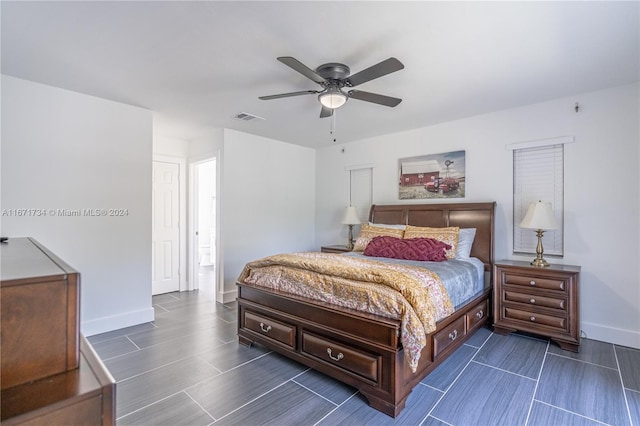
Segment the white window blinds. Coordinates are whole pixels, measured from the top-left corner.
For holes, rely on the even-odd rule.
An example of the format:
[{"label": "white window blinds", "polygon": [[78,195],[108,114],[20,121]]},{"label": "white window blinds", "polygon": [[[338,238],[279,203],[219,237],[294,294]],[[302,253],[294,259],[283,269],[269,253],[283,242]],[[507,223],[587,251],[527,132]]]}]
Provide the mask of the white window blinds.
[{"label": "white window blinds", "polygon": [[564,145],[559,143],[554,145],[540,146],[513,150],[514,182],[513,213],[514,217],[513,248],[514,253],[536,253],[537,238],[534,230],[520,228],[519,225],[525,216],[530,203],[540,201],[552,203],[552,207],[559,229],[545,231],[543,238],[544,254],[563,256],[563,167]]}]

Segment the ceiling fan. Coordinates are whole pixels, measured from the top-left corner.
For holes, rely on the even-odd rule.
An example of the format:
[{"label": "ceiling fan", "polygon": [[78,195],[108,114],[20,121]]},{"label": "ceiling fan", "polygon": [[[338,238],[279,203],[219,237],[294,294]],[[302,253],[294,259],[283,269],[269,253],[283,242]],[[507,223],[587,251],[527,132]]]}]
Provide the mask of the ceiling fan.
[{"label": "ceiling fan", "polygon": [[397,59],[392,57],[372,66],[353,75],[350,75],[350,69],[347,65],[340,63],[328,63],[321,65],[314,70],[309,68],[293,57],[278,57],[277,60],[288,66],[321,86],[322,90],[308,90],[258,97],[262,100],[268,100],[310,94],[319,94],[318,98],[322,106],[320,118],[331,117],[335,109],[340,107],[350,98],[361,100],[391,107],[397,106],[403,99],[357,90],[345,90],[402,69],[404,65]]}]

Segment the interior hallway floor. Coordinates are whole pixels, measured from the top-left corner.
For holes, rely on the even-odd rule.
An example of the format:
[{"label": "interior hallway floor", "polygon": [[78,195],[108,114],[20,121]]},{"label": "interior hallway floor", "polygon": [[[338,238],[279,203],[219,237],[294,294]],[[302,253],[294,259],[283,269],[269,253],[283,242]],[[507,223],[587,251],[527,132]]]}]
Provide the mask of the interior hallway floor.
[{"label": "interior hallway floor", "polygon": [[153,296],[153,303],[156,313],[154,322],[92,336],[88,338],[117,381],[117,425],[264,425],[337,425],[386,425],[395,424],[418,425],[640,425],[640,350],[584,339],[580,353],[568,352],[545,340],[517,335],[504,336],[492,333],[488,328],[481,329],[446,361],[414,388],[403,411],[395,420],[371,408],[356,390],[256,345],[249,348],[238,344],[236,335],[237,313],[236,303],[224,305],[215,303],[204,293],[194,291]]}]

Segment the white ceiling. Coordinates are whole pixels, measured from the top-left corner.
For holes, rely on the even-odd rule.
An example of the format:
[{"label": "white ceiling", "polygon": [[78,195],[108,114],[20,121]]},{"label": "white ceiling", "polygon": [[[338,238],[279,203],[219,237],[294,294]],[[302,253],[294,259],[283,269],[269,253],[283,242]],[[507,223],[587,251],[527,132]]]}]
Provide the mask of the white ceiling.
[{"label": "white ceiling", "polygon": [[[634,82],[640,80],[639,2],[401,2],[395,1],[355,2],[212,2],[19,2],[1,1],[1,67],[5,74],[154,110],[154,130],[163,136],[190,140],[209,128],[228,128],[311,147],[332,145],[331,119],[319,119],[320,105],[315,94],[261,102],[257,96],[304,90],[316,90],[321,87],[276,60],[277,56],[293,56],[312,69],[326,62],[343,62],[355,73],[392,56],[404,63],[405,69],[360,85],[357,89],[403,98],[401,105],[391,108],[352,99],[336,112],[335,137],[341,143]],[[232,118],[241,111],[263,117],[264,121],[242,122]]]}]

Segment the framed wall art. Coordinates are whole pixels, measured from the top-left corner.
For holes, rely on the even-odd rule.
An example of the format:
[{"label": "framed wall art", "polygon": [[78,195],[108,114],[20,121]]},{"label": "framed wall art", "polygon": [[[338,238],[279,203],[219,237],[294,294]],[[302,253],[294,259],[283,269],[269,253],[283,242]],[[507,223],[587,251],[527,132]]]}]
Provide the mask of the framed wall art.
[{"label": "framed wall art", "polygon": [[465,173],[465,150],[399,159],[399,199],[460,198],[464,198],[466,178]]}]

